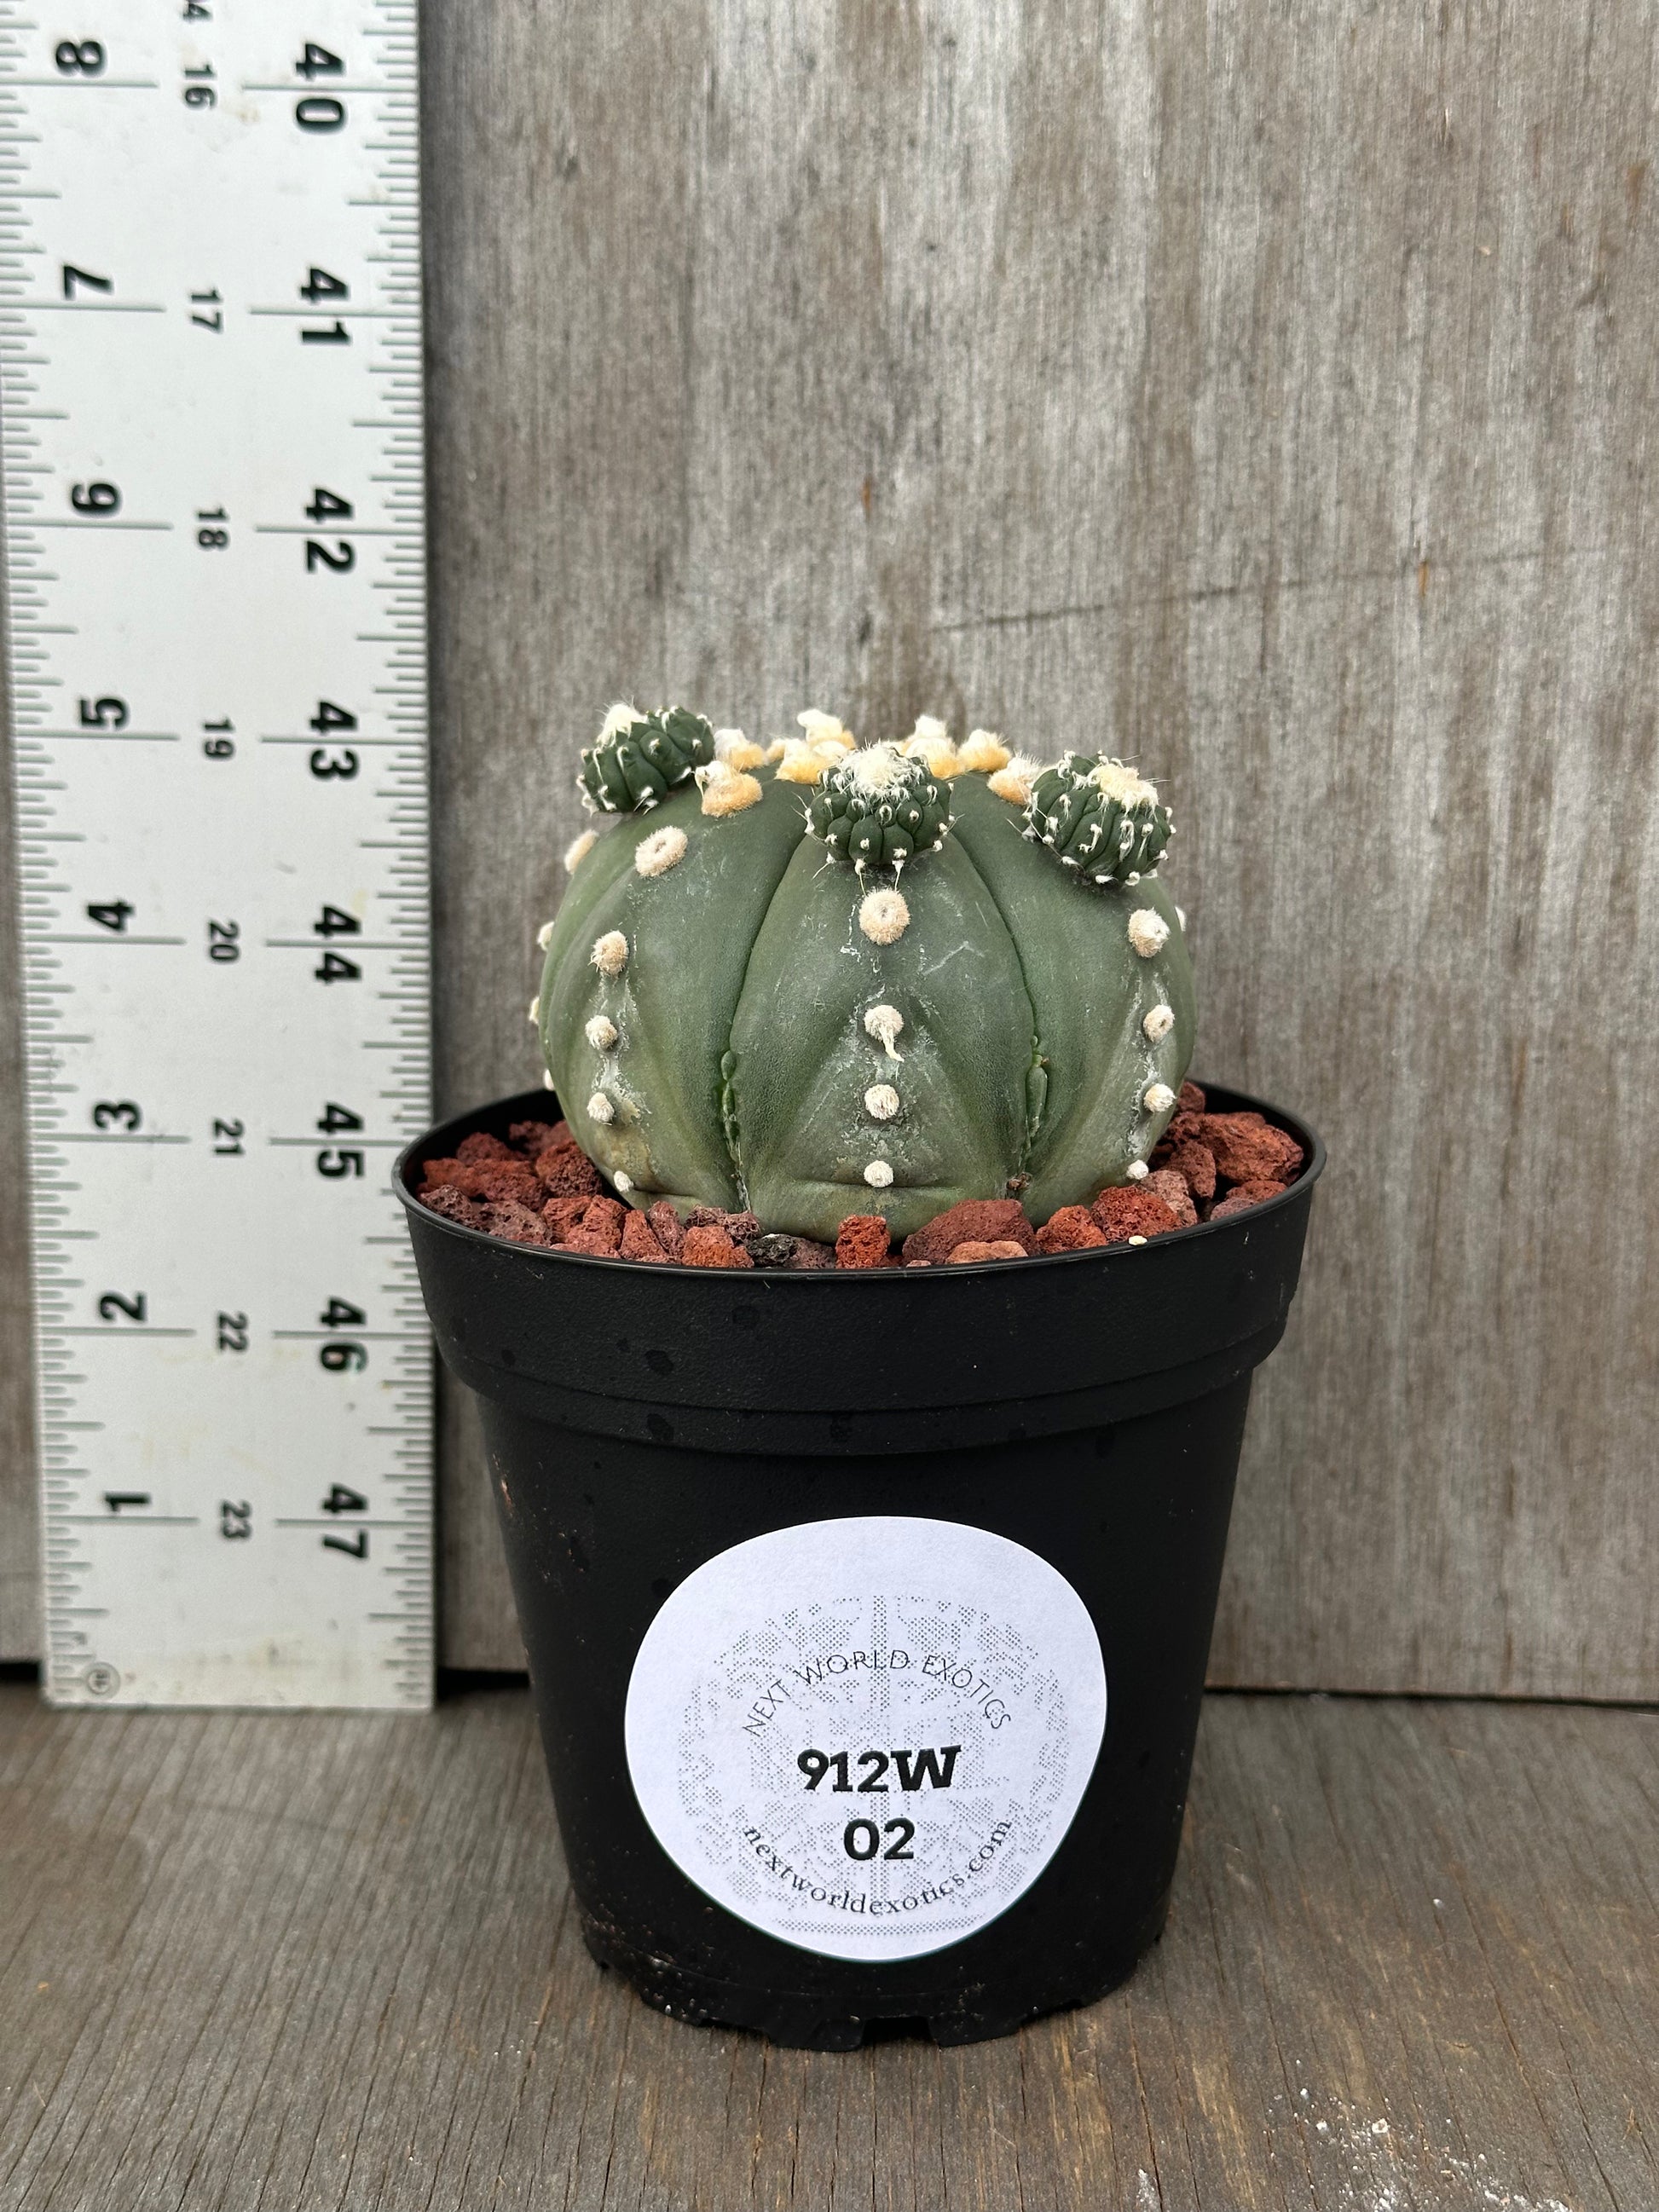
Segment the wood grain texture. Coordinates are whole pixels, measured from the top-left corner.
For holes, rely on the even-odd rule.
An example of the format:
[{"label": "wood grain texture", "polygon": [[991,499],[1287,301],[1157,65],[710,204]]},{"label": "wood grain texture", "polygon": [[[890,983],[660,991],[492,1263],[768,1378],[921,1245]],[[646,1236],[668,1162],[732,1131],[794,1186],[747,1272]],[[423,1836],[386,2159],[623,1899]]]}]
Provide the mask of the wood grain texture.
[{"label": "wood grain texture", "polygon": [[[1651,428],[1659,387],[1654,13],[1562,5],[1091,6],[625,4],[583,15],[494,0],[427,19],[441,1090],[451,1109],[536,1079],[522,1008],[575,811],[568,763],[611,696],[684,697],[764,736],[812,702],[878,736],[925,711],[998,726],[1035,750],[1108,738],[1165,777],[1183,829],[1170,880],[1194,918],[1205,1069],[1304,1109],[1332,1145],[1300,1305],[1255,1406],[1213,1666],[1224,1681],[1659,1696],[1659,1490],[1650,1478],[1659,1395],[1659,1254],[1646,1165],[1659,1139],[1659,1041],[1649,996],[1659,952]],[[447,1470],[448,1650],[473,1664],[517,1660],[482,1477],[459,1448]]]},{"label": "wood grain texture", "polygon": [[1208,1704],[1169,1931],[1129,1985],[1097,2006],[965,2050],[890,2041],[846,2057],[775,2050],[745,2034],[692,2029],[653,2014],[589,1960],[576,1934],[526,1694],[477,1691],[424,1717],[48,1715],[17,1685],[0,1692],[0,2199],[14,2212],[197,2212],[559,2205],[569,2212],[1646,2212],[1659,2197],[1659,1909],[1650,1850],[1659,1768],[1659,1716],[1588,1708],[1223,1697]]},{"label": "wood grain texture", "polygon": [[[1213,1667],[1227,1681],[1658,1698],[1658,1256],[1648,1164],[1659,1142],[1659,900],[1653,435],[1659,376],[1655,11],[1538,1],[1220,7],[1195,0],[774,5],[743,0],[628,0],[588,11],[477,0],[425,10],[440,1086],[446,1111],[536,1079],[524,1007],[575,811],[568,763],[611,696],[683,696],[763,735],[815,702],[877,736],[926,711],[997,726],[1034,749],[1109,740],[1164,777],[1183,828],[1170,878],[1194,920],[1206,1069],[1303,1109],[1332,1144],[1301,1302],[1254,1411]],[[461,1409],[446,1413],[444,1605],[453,1662],[520,1663],[484,1484]]]}]

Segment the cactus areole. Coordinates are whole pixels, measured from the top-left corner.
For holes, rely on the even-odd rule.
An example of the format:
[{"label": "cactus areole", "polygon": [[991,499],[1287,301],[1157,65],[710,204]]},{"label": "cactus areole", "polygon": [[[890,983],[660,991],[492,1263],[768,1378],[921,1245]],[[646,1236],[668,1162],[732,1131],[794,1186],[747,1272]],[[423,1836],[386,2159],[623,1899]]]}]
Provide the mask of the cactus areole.
[{"label": "cactus areole", "polygon": [[[1156,872],[1174,828],[1152,786],[1115,759],[1075,753],[1036,771],[981,731],[958,750],[931,720],[904,744],[793,741],[771,754],[678,707],[646,714],[619,706],[580,762],[585,802],[615,824],[573,850],[574,873],[546,941],[537,1018],[547,1068],[580,1145],[631,1203],[750,1208],[769,1229],[830,1240],[848,1214],[879,1212],[901,1237],[961,1200],[1018,1195],[1034,1223],[1130,1176],[1163,1133],[1192,1052],[1194,995],[1180,915]],[[808,733],[837,725],[805,715]]]}]

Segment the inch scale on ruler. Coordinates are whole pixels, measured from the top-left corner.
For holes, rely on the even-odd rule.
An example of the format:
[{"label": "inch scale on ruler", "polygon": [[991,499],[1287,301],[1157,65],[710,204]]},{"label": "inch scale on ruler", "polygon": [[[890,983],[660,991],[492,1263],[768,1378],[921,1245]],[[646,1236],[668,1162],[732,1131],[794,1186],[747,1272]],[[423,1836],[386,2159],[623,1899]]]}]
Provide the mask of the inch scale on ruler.
[{"label": "inch scale on ruler", "polygon": [[428,1117],[428,914],[416,0],[0,0],[0,392],[24,950],[46,1574],[46,1694],[58,1704],[422,1707],[432,1674],[429,1345],[388,1167]]}]

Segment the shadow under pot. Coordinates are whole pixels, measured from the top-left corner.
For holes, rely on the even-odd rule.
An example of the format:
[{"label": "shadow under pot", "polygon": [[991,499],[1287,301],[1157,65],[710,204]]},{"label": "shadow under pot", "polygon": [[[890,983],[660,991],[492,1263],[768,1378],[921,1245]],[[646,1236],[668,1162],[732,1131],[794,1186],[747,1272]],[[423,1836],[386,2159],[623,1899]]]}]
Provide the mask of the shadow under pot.
[{"label": "shadow under pot", "polygon": [[781,2044],[842,2050],[902,2026],[951,2044],[1005,2033],[1043,2011],[1093,2001],[1125,1978],[1163,1929],[1176,1856],[1251,1375],[1284,1332],[1323,1147],[1294,1117],[1218,1090],[1212,1110],[1261,1110],[1304,1146],[1300,1178],[1258,1208],[1149,1242],[1032,1261],[857,1272],[706,1271],[514,1245],[444,1219],[416,1200],[422,1162],[550,1110],[540,1090],[447,1122],[407,1150],[395,1170],[441,1356],[481,1400],[488,1459],[572,1884],[590,1952],[675,2017],[753,2028]]}]

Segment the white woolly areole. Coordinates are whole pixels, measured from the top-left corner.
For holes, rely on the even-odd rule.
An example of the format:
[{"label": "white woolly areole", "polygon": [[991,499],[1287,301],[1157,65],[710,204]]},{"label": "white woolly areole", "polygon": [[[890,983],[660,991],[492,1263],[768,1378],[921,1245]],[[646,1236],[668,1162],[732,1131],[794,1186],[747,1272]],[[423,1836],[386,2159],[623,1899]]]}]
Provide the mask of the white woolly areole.
[{"label": "white woolly areole", "polygon": [[839,765],[847,757],[847,749],[833,742],[817,744],[800,739],[781,740],[781,748],[769,749],[768,759],[777,754],[776,775],[779,781],[805,784],[816,784],[825,769]]},{"label": "white woolly areole", "polygon": [[626,938],[621,931],[611,931],[595,940],[591,957],[592,963],[602,975],[611,978],[619,975],[626,967],[629,957],[629,948]]},{"label": "white woolly areole", "polygon": [[1147,1112],[1156,1115],[1165,1112],[1176,1103],[1176,1095],[1169,1085],[1161,1081],[1153,1081],[1142,1094],[1142,1104]]},{"label": "white woolly areole", "polygon": [[993,773],[1006,768],[1011,759],[1010,750],[996,733],[980,727],[971,732],[957,751],[959,767],[967,771]]},{"label": "white woolly areole", "polygon": [[863,1018],[866,1034],[881,1043],[889,1059],[896,1063],[902,1058],[895,1050],[895,1041],[905,1026],[902,1017],[896,1009],[883,1003],[868,1010]]},{"label": "white woolly areole", "polygon": [[892,1120],[900,1111],[901,1101],[896,1089],[889,1084],[878,1084],[866,1090],[863,1101],[866,1109],[873,1119],[882,1121]]},{"label": "white woolly areole", "polygon": [[[563,866],[568,872],[573,872],[598,842],[598,834],[591,830],[580,835],[567,848],[563,856]],[[553,927],[550,922],[545,925],[538,940],[544,947]]]},{"label": "white woolly areole", "polygon": [[686,853],[688,842],[684,831],[678,826],[668,826],[651,834],[641,840],[635,851],[634,862],[636,872],[643,878],[653,878],[662,875],[679,862]]},{"label": "white woolly areole", "polygon": [[918,715],[911,734],[913,741],[949,742],[948,726],[940,719],[927,715]]},{"label": "white woolly areole", "polygon": [[727,767],[738,770],[749,770],[762,765],[767,757],[763,748],[747,738],[744,732],[738,728],[724,728],[714,732],[714,759]]},{"label": "white woolly areole", "polygon": [[947,737],[914,735],[904,742],[900,750],[904,757],[921,759],[931,775],[942,779],[953,778],[961,769],[961,762],[956,750]]},{"label": "white woolly areole", "polygon": [[1127,807],[1157,804],[1157,787],[1119,760],[1101,760],[1088,779],[1109,797]]},{"label": "white woolly areole", "polygon": [[861,902],[859,911],[859,925],[865,936],[882,946],[896,942],[908,927],[911,917],[906,900],[896,890],[883,889],[870,892]]},{"label": "white woolly areole", "polygon": [[550,944],[555,927],[554,922],[550,920],[543,924],[537,933],[536,942],[538,948],[545,951]]},{"label": "white woolly areole", "polygon": [[616,1045],[618,1038],[618,1031],[614,1023],[603,1014],[593,1016],[585,1025],[585,1035],[591,1046],[602,1052],[607,1051]]},{"label": "white woolly areole", "polygon": [[1149,1011],[1143,1019],[1142,1025],[1144,1033],[1150,1042],[1158,1042],[1169,1035],[1175,1024],[1174,1011],[1166,1004],[1159,1004]]},{"label": "white woolly areole", "polygon": [[1136,1160],[1129,1163],[1125,1170],[1127,1179],[1131,1182],[1137,1182],[1146,1179],[1150,1172],[1147,1163],[1143,1160]]},{"label": "white woolly areole", "polygon": [[836,717],[820,710],[808,709],[801,712],[796,717],[798,726],[806,732],[806,741],[812,745],[830,744],[838,750],[852,750],[857,741]]},{"label": "white woolly areole", "polygon": [[624,1171],[616,1170],[611,1177],[614,1188],[617,1192],[624,1196],[633,1189],[634,1186],[632,1180]]},{"label": "white woolly areole", "polygon": [[554,1079],[550,1070],[544,1070],[542,1079],[542,1085],[546,1091],[552,1091],[556,1087]]},{"label": "white woolly areole", "polygon": [[1000,769],[990,776],[988,787],[998,796],[1014,804],[1024,805],[1030,802],[1035,781],[1041,772],[1041,764],[1030,756],[1015,751]]},{"label": "white woolly areole", "polygon": [[540,1012],[540,1001],[538,994],[532,998],[527,1011],[527,1019],[532,1026],[538,1023]]},{"label": "white woolly areole", "polygon": [[853,788],[862,796],[878,798],[904,781],[902,757],[897,746],[887,740],[862,748],[854,753],[848,765],[848,777]]},{"label": "white woolly areole", "polygon": [[602,724],[598,742],[601,743],[647,719],[634,705],[626,702],[617,702],[608,708]]},{"label": "white woolly areole", "polygon": [[1134,951],[1142,958],[1150,958],[1161,951],[1168,941],[1170,931],[1168,923],[1157,910],[1150,908],[1135,910],[1130,915],[1127,927],[1128,938]]},{"label": "white woolly areole", "polygon": [[612,1100],[604,1091],[597,1091],[587,1099],[586,1110],[590,1119],[602,1125],[608,1125],[614,1120],[615,1109]]},{"label": "white woolly areole", "polygon": [[868,1186],[877,1188],[886,1188],[892,1184],[894,1178],[893,1169],[885,1160],[877,1159],[869,1163],[863,1171],[863,1178]]},{"label": "white woolly areole", "polygon": [[698,769],[694,774],[701,793],[701,812],[706,817],[719,818],[739,812],[759,802],[763,795],[762,786],[753,775],[735,769],[718,761]]}]

